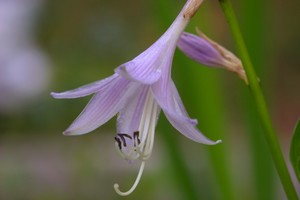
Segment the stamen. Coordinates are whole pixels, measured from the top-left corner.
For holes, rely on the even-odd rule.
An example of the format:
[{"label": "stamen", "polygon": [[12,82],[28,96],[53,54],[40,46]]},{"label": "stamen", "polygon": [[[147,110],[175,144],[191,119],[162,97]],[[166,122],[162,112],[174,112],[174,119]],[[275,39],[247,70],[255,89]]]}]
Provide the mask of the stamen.
[{"label": "stamen", "polygon": [[139,138],[139,131],[136,131],[133,133],[134,145],[136,148],[136,141],[138,146],[141,142]]},{"label": "stamen", "polygon": [[119,186],[118,184],[114,184],[114,188],[117,194],[121,195],[122,196],[126,196],[130,194],[134,191],[138,184],[140,180],[144,169],[145,163],[145,161],[142,161],[137,177],[134,183],[130,189],[126,192],[122,192],[119,190]]},{"label": "stamen", "polygon": [[122,145],[120,140],[117,136],[113,138],[116,140],[116,141],[120,150],[122,149]]},{"label": "stamen", "polygon": [[129,134],[123,133],[118,133],[119,136],[124,137],[128,137],[126,138],[132,139],[132,138]]},{"label": "stamen", "polygon": [[128,139],[132,139],[133,138],[129,135],[125,133],[118,133],[117,136],[118,137],[122,140],[123,146],[126,147],[127,146],[126,142],[126,138],[124,137],[130,138]]}]

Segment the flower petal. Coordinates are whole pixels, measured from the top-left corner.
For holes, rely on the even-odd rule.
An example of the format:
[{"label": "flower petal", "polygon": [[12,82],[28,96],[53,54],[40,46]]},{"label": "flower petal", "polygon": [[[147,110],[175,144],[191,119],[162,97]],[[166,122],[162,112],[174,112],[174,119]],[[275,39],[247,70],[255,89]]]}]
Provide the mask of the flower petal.
[{"label": "flower petal", "polygon": [[145,86],[140,86],[136,91],[134,95],[130,98],[130,101],[127,101],[119,112],[119,114],[117,120],[117,132],[120,133],[125,133],[130,135],[134,133],[132,132],[138,131],[139,126],[144,108],[145,102],[146,100],[149,87]]},{"label": "flower petal", "polygon": [[94,93],[99,92],[105,89],[111,85],[113,81],[118,81],[117,77],[119,77],[118,73],[113,75],[107,78],[82,86],[73,90],[71,90],[59,93],[51,92],[51,95],[55,98],[60,99],[73,98],[77,98],[87,96]]},{"label": "flower petal", "polygon": [[[131,155],[130,158],[139,157],[138,153],[133,151],[135,147],[135,138],[134,133],[139,131],[139,128],[147,96],[148,90],[149,92],[149,87],[147,86],[143,86],[141,85],[130,99],[130,101],[128,101],[124,104],[122,109],[119,112],[119,114],[117,120],[117,133],[120,134],[125,134],[130,137],[122,137],[125,142],[126,146],[124,144],[120,150],[125,154],[123,155]],[[131,137],[131,139],[127,138]]]},{"label": "flower petal", "polygon": [[211,145],[217,144],[221,142],[221,140],[215,141],[213,141],[204,136],[197,128],[190,123],[188,123],[177,116],[175,115],[169,114],[168,111],[164,110],[164,112],[167,118],[174,128],[175,128],[185,136],[190,139],[196,142],[204,144]]},{"label": "flower petal", "polygon": [[162,58],[164,50],[162,46],[164,46],[158,42],[157,42],[141,54],[132,60],[118,67],[115,71],[117,73],[126,78],[145,84],[150,84],[158,80],[160,76],[161,72],[160,67],[163,60]]},{"label": "flower petal", "polygon": [[138,85],[121,77],[117,77],[117,81],[111,82],[105,89],[100,92],[96,93],[82,112],[64,133],[66,135],[78,135],[90,132],[107,122],[110,119],[121,109],[128,99],[129,96],[134,93]]},{"label": "flower petal", "polygon": [[220,141],[215,142],[207,138],[196,128],[197,120],[189,118],[189,117],[179,95],[174,83],[170,77],[163,77],[151,87],[154,95],[159,105],[163,110],[166,116],[169,121],[173,126],[175,128],[184,135],[188,138],[194,141],[205,144],[215,144]]},{"label": "flower petal", "polygon": [[152,45],[146,50],[131,61],[128,62],[118,67],[115,71],[117,73],[124,77],[137,81],[143,84],[151,84],[157,81],[160,77],[162,68],[166,67],[164,62],[171,62],[167,60],[172,60],[178,38],[186,26],[189,21],[183,17],[181,12],[166,32]]},{"label": "flower petal", "polygon": [[153,84],[151,88],[154,96],[157,101],[159,105],[164,111],[164,112],[167,111],[170,115],[175,116],[177,115],[179,119],[180,118],[184,121],[185,121],[193,125],[197,125],[197,120],[195,119],[191,119],[188,115],[186,110],[182,102],[174,83],[171,79],[167,78],[168,79],[161,78],[157,83]]}]

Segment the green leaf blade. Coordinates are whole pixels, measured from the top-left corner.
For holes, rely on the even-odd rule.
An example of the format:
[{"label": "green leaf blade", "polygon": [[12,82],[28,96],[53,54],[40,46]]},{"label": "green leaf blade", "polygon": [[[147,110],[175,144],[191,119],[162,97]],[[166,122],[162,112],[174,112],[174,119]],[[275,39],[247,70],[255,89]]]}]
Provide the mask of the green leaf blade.
[{"label": "green leaf blade", "polygon": [[295,172],[299,182],[300,182],[300,120],[298,120],[291,142],[290,151],[290,159]]}]

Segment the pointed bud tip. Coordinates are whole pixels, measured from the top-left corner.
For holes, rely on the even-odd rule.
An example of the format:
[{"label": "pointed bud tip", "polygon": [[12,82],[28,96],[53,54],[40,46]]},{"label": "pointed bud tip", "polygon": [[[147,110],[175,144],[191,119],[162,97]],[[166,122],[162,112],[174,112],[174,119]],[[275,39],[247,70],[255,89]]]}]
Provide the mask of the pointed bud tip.
[{"label": "pointed bud tip", "polygon": [[241,61],[238,57],[228,50],[219,44],[208,37],[197,27],[196,26],[196,31],[198,35],[204,39],[209,43],[219,52],[222,57],[222,60],[220,64],[222,66],[226,69],[237,74],[246,84],[247,86],[248,84],[248,80],[243,66]]},{"label": "pointed bud tip", "polygon": [[239,71],[236,72],[239,77],[243,80],[244,80],[245,84],[248,85],[249,84],[248,79],[246,75],[245,70],[243,68],[243,66],[242,66]]}]

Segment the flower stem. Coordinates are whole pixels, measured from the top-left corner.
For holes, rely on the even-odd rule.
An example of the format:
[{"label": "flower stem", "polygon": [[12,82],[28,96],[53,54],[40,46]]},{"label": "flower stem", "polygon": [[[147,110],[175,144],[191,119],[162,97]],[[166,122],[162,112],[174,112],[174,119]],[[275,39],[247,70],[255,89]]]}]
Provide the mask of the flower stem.
[{"label": "flower stem", "polygon": [[262,125],[264,130],[264,134],[271,152],[274,163],[285,191],[288,199],[292,200],[296,200],[298,199],[296,191],[293,184],[284,159],[283,154],[281,150],[279,142],[272,124],[271,120],[263,94],[261,89],[254,69],[245,44],[234,13],[230,0],[219,0],[223,11],[226,17],[235,41],[248,78],[249,83],[249,87],[254,99]]}]

